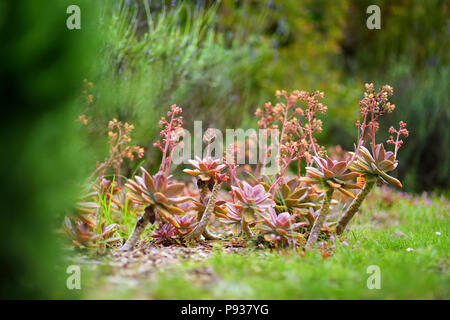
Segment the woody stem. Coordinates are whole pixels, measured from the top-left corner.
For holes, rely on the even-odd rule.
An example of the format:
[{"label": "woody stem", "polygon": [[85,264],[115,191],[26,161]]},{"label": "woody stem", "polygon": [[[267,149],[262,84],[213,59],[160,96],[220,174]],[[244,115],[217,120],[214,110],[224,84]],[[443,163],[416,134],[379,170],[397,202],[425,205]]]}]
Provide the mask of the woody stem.
[{"label": "woody stem", "polygon": [[208,203],[198,225],[189,233],[185,236],[187,237],[185,238],[198,240],[205,230],[205,229],[210,218],[214,210],[215,205],[218,193],[221,187],[221,182],[216,182],[211,193]]},{"label": "woody stem", "polygon": [[324,222],[328,214],[330,209],[330,205],[332,197],[334,190],[334,188],[330,188],[326,191],[325,196],[322,205],[321,209],[314,223],[305,248],[309,248],[313,246],[317,240],[318,237],[322,228]]},{"label": "woody stem", "polygon": [[368,180],[361,191],[357,195],[353,200],[350,205],[339,220],[336,228],[336,232],[339,236],[343,232],[350,221],[353,217],[358,211],[363,201],[369,193],[375,184],[375,180]]},{"label": "woody stem", "polygon": [[146,227],[150,221],[150,216],[152,212],[152,208],[148,207],[145,210],[145,211],[143,216],[139,217],[133,230],[130,236],[126,242],[122,247],[120,250],[124,251],[128,251],[133,249],[136,243],[137,242],[144,231]]}]

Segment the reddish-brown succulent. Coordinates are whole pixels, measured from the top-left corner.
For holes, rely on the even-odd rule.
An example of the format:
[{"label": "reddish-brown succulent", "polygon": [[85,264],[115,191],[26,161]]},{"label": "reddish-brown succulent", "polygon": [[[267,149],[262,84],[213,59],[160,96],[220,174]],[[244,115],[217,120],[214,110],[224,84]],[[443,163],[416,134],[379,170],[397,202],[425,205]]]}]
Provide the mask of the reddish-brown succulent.
[{"label": "reddish-brown succulent", "polygon": [[349,167],[350,170],[365,176],[368,179],[377,179],[380,183],[392,184],[401,188],[402,186],[401,182],[395,178],[387,174],[387,172],[394,170],[398,164],[393,152],[389,151],[386,152],[383,144],[378,144],[374,147],[373,154],[366,148],[363,146],[360,147],[360,154],[357,155],[357,159]]},{"label": "reddish-brown succulent", "polygon": [[179,226],[176,231],[182,236],[184,236],[190,232],[196,227],[198,223],[196,220],[196,216],[185,214],[187,215],[180,216],[175,216],[175,219]]},{"label": "reddish-brown succulent", "polygon": [[[291,213],[296,212],[306,213],[309,212],[309,208],[317,209],[321,206],[318,202],[319,198],[318,194],[312,190],[312,188],[307,185],[302,183],[297,177],[293,177],[287,181],[284,180],[278,184],[277,191],[275,194],[275,208],[278,213],[287,212]],[[267,184],[266,189],[269,187]]]},{"label": "reddish-brown succulent", "polygon": [[160,244],[167,244],[171,243],[176,234],[177,230],[176,229],[172,224],[166,223],[165,224],[158,225],[160,226],[153,232],[155,233],[151,236],[156,240],[155,243]]},{"label": "reddish-brown succulent", "polygon": [[357,189],[361,188],[357,184],[349,183],[351,181],[357,178],[360,174],[356,172],[352,172],[346,173],[347,169],[347,161],[337,161],[327,157],[324,159],[320,157],[313,157],[314,160],[318,167],[319,168],[310,167],[306,167],[307,176],[300,178],[300,181],[314,185],[316,190],[324,192],[331,188],[339,191],[345,195],[354,198],[354,195],[347,190],[351,189]]},{"label": "reddish-brown succulent", "polygon": [[184,169],[183,171],[191,175],[196,176],[201,180],[206,182],[216,178],[216,175],[220,173],[227,165],[220,163],[220,159],[213,160],[211,157],[207,156],[206,158],[202,159],[196,156],[196,160],[189,160],[190,164],[195,168],[193,169]]},{"label": "reddish-brown succulent", "polygon": [[[76,204],[76,215],[70,219],[67,215],[64,220],[63,227],[64,232],[71,238],[73,244],[79,247],[83,247],[94,248],[99,247],[103,244],[107,244],[116,242],[120,240],[120,237],[113,237],[114,234],[118,227],[118,225],[114,223],[109,225],[104,221],[100,224],[98,217],[98,210],[100,210],[100,205],[95,202],[82,201]],[[82,198],[84,199],[91,198],[96,196],[95,191]]]},{"label": "reddish-brown succulent", "polygon": [[261,218],[263,219],[263,223],[259,223],[257,226],[260,230],[266,241],[275,242],[283,242],[294,241],[299,239],[303,239],[304,235],[296,231],[307,224],[306,222],[296,222],[296,217],[288,212],[284,212],[277,214],[275,210],[271,208],[268,214],[260,214]]},{"label": "reddish-brown succulent", "polygon": [[244,208],[243,209],[244,218],[247,223],[254,221],[256,217],[256,213],[260,213],[266,211],[274,206],[274,203],[272,199],[272,195],[266,191],[263,185],[259,184],[252,186],[244,181],[242,183],[242,187],[237,187],[233,186],[231,187],[238,201],[238,205]]},{"label": "reddish-brown succulent", "polygon": [[130,178],[125,185],[130,191],[129,196],[130,200],[137,204],[149,206],[160,218],[163,221],[169,222],[178,229],[179,225],[172,215],[184,214],[183,210],[175,205],[192,199],[189,197],[178,197],[184,191],[184,184],[180,183],[173,183],[160,172],[159,172],[152,177],[145,169],[141,167],[142,176],[135,176],[134,180]]},{"label": "reddish-brown succulent", "polygon": [[226,211],[225,213],[215,213],[220,218],[220,221],[226,225],[230,226],[233,234],[238,235],[243,231],[244,220],[243,219],[243,207],[239,205],[235,204],[231,202],[227,202],[225,205]]}]

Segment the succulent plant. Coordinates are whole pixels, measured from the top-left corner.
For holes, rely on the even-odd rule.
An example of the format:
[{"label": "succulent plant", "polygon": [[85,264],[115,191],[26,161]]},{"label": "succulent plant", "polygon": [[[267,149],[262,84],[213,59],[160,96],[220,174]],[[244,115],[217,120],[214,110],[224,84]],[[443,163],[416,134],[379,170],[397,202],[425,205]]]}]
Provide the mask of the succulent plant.
[{"label": "succulent plant", "polygon": [[312,167],[306,167],[307,176],[300,178],[300,181],[312,184],[316,189],[316,190],[325,192],[325,196],[322,205],[321,209],[316,217],[307,242],[307,247],[311,247],[316,241],[328,214],[333,193],[335,189],[347,196],[354,198],[354,195],[347,190],[352,189],[359,189],[360,187],[356,184],[349,183],[348,181],[353,180],[361,174],[354,172],[346,173],[347,167],[347,161],[337,161],[327,157],[324,159],[315,155],[313,158],[319,169]]},{"label": "succulent plant", "polygon": [[401,182],[395,178],[387,174],[387,172],[394,170],[398,165],[393,152],[389,151],[386,152],[383,144],[377,144],[374,148],[372,156],[371,152],[363,146],[360,147],[360,154],[357,155],[356,161],[352,162],[349,168],[352,171],[364,175],[367,180],[375,179],[381,183],[392,184],[401,188],[402,186]]},{"label": "succulent plant", "polygon": [[184,191],[184,184],[180,183],[174,183],[170,182],[170,176],[166,177],[163,172],[160,171],[152,177],[142,166],[141,168],[142,176],[135,176],[135,179],[129,179],[125,185],[130,191],[128,195],[130,200],[139,205],[146,205],[145,211],[143,216],[139,218],[132,233],[122,249],[127,250],[131,250],[149,222],[153,223],[157,217],[164,223],[171,223],[174,227],[179,228],[180,226],[176,220],[172,215],[179,215],[185,212],[175,205],[192,199],[186,196],[178,197]]},{"label": "succulent plant", "polygon": [[202,216],[199,218],[199,222],[197,226],[190,232],[186,236],[187,240],[188,239],[198,240],[202,234],[206,237],[212,236],[207,229],[207,225],[212,214],[216,206],[217,197],[220,190],[225,177],[223,176],[217,178],[219,179],[215,182],[206,206]]},{"label": "succulent plant", "polygon": [[238,187],[234,186],[231,187],[237,199],[239,204],[243,207],[244,213],[244,218],[247,222],[251,222],[256,218],[255,213],[259,212],[263,212],[274,206],[274,203],[272,199],[272,195],[266,191],[263,185],[259,184],[252,186],[243,180],[242,187]]},{"label": "succulent plant", "polygon": [[339,191],[345,195],[354,198],[354,195],[347,190],[352,189],[359,189],[359,185],[347,182],[357,178],[360,174],[356,172],[352,172],[346,173],[347,167],[347,161],[337,161],[328,157],[324,158],[314,156],[313,158],[318,167],[319,168],[310,167],[306,167],[307,176],[300,178],[300,182],[305,182],[314,186],[318,191],[325,192],[331,188]]},{"label": "succulent plant", "polygon": [[[100,208],[100,206],[97,202],[91,201],[79,201],[78,203],[77,201],[75,208],[76,214],[76,218],[79,219],[89,226],[94,227],[98,224],[97,223],[95,215],[96,211]],[[94,193],[90,193],[83,198],[85,198],[97,195]]]},{"label": "succulent plant", "polygon": [[261,214],[262,220],[263,218],[263,223],[259,223],[257,226],[260,230],[266,241],[273,242],[279,242],[286,243],[289,241],[294,241],[299,239],[303,239],[304,235],[295,231],[307,224],[306,222],[296,222],[296,217],[288,212],[283,212],[279,214],[272,208],[269,209],[269,214]]},{"label": "succulent plant", "polygon": [[[220,164],[220,159],[213,160],[211,157],[207,156],[206,158],[202,159],[196,156],[196,160],[188,160],[195,169],[185,169],[184,172],[197,177],[197,185],[199,189],[201,202],[196,202],[196,210],[198,213],[197,219],[199,222],[199,228],[203,229],[201,232],[206,239],[211,240],[217,240],[219,237],[210,232],[207,226],[209,217],[216,209],[216,199],[220,186],[218,188],[213,198],[211,193],[211,197],[207,198],[208,190],[212,192],[217,184],[220,184],[228,178],[225,174],[221,174],[221,171],[227,166],[224,164]],[[197,237],[197,233],[201,230],[196,228],[195,233],[190,235],[191,238],[193,236]],[[208,209],[208,205],[212,206],[212,208]]]},{"label": "succulent plant", "polygon": [[263,185],[259,184],[252,186],[244,181],[241,187],[231,186],[232,190],[238,202],[233,205],[227,204],[226,208],[229,213],[225,220],[229,221],[233,228],[234,233],[239,233],[242,231],[252,238],[253,234],[249,226],[257,220],[257,213],[261,213],[266,211],[273,207],[274,203],[272,199],[272,195],[266,191]]},{"label": "succulent plant", "polygon": [[217,212],[216,214],[220,219],[222,223],[231,227],[233,234],[238,235],[242,233],[243,231],[248,233],[248,230],[244,230],[243,211],[244,207],[240,205],[231,202],[227,202],[225,205],[225,213],[221,212]]},{"label": "succulent plant", "polygon": [[[73,244],[79,247],[95,248],[100,247],[102,243],[107,244],[117,242],[122,238],[113,236],[118,227],[118,225],[114,223],[107,226],[105,221],[99,224],[97,216],[97,212],[101,207],[95,202],[82,201],[84,202],[78,202],[76,206],[76,214],[74,217],[70,218],[66,216],[64,220],[63,227],[64,232],[71,238]],[[96,192],[87,194],[84,198],[88,198],[96,195]]]},{"label": "succulent plant", "polygon": [[[194,200],[190,209],[196,211],[197,213],[197,220],[200,222],[206,209],[208,207],[204,204],[200,202]],[[226,214],[226,210],[223,206],[225,203],[225,201],[216,201],[214,208],[212,212],[213,214],[218,215],[222,214],[222,215]],[[211,232],[208,228],[205,228],[205,232],[204,230],[203,235],[204,236],[206,240],[216,240],[220,239],[220,237]],[[206,203],[210,202],[208,197],[206,197],[206,198]]]},{"label": "succulent plant", "polygon": [[198,223],[195,216],[186,214],[187,215],[180,216],[175,216],[175,220],[176,220],[180,227],[176,229],[179,235],[184,236],[194,229],[195,227]]},{"label": "succulent plant", "polygon": [[112,237],[117,229],[117,224],[111,224],[107,226],[105,222],[101,223],[101,228],[99,233],[96,232],[95,228],[77,219],[73,223],[70,218],[66,216],[64,222],[63,228],[65,233],[72,239],[72,242],[75,246],[80,247],[97,248],[101,246],[101,243],[108,244],[114,243],[119,241],[122,239],[119,237]]},{"label": "succulent plant", "polygon": [[141,166],[142,176],[135,176],[135,179],[129,179],[125,185],[129,189],[130,193],[128,195],[130,200],[137,204],[148,206],[158,214],[162,221],[171,223],[176,227],[180,227],[172,215],[184,214],[184,211],[176,206],[177,204],[191,200],[191,197],[177,197],[184,191],[184,184],[180,183],[173,183],[160,172],[152,176]]},{"label": "succulent plant", "polygon": [[314,210],[320,208],[320,204],[318,202],[320,199],[320,195],[307,185],[302,183],[296,176],[285,182],[285,179],[279,184],[277,192],[275,194],[275,208],[278,213],[287,212],[292,213],[296,213],[305,217],[310,212],[310,208]]},{"label": "succulent plant", "polygon": [[196,157],[196,160],[189,160],[189,163],[195,168],[194,170],[190,169],[184,169],[183,171],[191,175],[197,176],[200,179],[204,181],[208,181],[212,178],[214,178],[217,173],[219,173],[226,167],[225,164],[220,164],[220,159],[214,160],[209,156],[201,160],[199,157]]},{"label": "succulent plant", "polygon": [[173,225],[169,223],[165,223],[158,226],[158,228],[153,232],[155,233],[151,236],[155,239],[156,239],[155,243],[160,244],[167,244],[171,243],[177,232],[177,230]]},{"label": "succulent plant", "polygon": [[349,222],[358,211],[362,203],[375,184],[375,182],[382,184],[383,183],[390,183],[402,188],[402,185],[400,181],[386,173],[393,170],[397,167],[398,163],[395,159],[394,153],[389,151],[385,151],[383,144],[379,144],[374,147],[373,156],[367,148],[361,146],[360,151],[355,161],[349,166],[350,170],[360,174],[365,178],[365,182],[364,186],[338,221],[336,228],[336,234],[342,234]]}]

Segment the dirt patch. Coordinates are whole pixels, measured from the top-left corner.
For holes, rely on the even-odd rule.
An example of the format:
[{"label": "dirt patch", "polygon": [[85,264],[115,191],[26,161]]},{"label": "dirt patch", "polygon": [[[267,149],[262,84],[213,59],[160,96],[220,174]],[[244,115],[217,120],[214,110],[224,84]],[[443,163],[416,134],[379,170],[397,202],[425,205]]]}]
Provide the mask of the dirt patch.
[{"label": "dirt patch", "polygon": [[[117,249],[112,249],[100,255],[90,254],[73,257],[73,261],[84,265],[100,275],[105,282],[104,285],[127,285],[133,287],[138,286],[142,279],[153,280],[159,271],[169,271],[184,260],[195,261],[201,261],[208,258],[212,254],[214,250],[219,250],[226,253],[238,253],[248,246],[245,242],[203,241],[201,241],[192,246],[183,245],[179,244],[167,246],[153,243],[141,243],[139,247],[131,251],[124,252]],[[215,282],[220,280],[211,268],[207,267],[189,268],[185,275],[189,280],[199,284]]]}]

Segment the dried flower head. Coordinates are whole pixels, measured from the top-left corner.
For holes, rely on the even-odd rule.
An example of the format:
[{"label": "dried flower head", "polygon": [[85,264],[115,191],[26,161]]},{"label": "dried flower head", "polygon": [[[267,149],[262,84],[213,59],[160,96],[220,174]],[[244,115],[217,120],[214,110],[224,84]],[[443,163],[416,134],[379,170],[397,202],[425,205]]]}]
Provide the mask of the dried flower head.
[{"label": "dried flower head", "polygon": [[109,155],[102,163],[97,164],[96,169],[92,174],[91,178],[98,173],[100,173],[99,177],[103,177],[104,173],[108,168],[113,167],[116,171],[116,175],[120,184],[120,169],[121,165],[126,158],[132,161],[136,157],[141,159],[144,155],[144,148],[136,145],[130,145],[131,139],[131,134],[134,129],[134,125],[126,123],[124,124],[115,118],[108,122],[108,133]]}]

